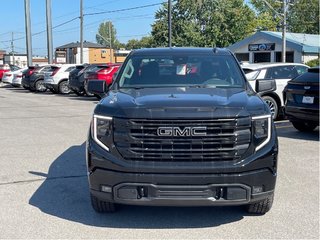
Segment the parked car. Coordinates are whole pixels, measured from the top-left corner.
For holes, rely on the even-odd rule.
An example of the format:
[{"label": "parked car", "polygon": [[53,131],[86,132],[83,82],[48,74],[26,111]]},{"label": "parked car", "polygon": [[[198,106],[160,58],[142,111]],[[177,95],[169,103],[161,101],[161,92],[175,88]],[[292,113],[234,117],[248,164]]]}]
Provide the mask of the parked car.
[{"label": "parked car", "polygon": [[0,66],[0,81],[1,81],[5,72],[14,71],[18,70],[21,68],[14,65],[4,64],[3,64],[1,65]]},{"label": "parked car", "polygon": [[29,66],[27,71],[23,74],[21,83],[22,87],[29,90],[30,88],[30,76],[38,69],[42,67],[36,66]]},{"label": "parked car", "polygon": [[283,97],[285,104],[285,114],[296,129],[300,131],[311,131],[315,129],[319,124],[319,66],[314,68],[309,68],[307,72],[289,81],[283,92]]},{"label": "parked car", "polygon": [[91,65],[85,64],[81,65],[77,65],[76,68],[71,71],[69,75],[69,79],[68,83],[70,90],[74,92],[76,95],[81,96],[85,94],[83,80],[84,80],[82,76],[85,69]]},{"label": "parked car", "polygon": [[44,74],[52,71],[51,65],[45,65],[37,68],[36,68],[30,76],[29,79],[29,87],[30,91],[43,92],[44,92],[48,89],[44,86]]},{"label": "parked car", "polygon": [[12,85],[12,83],[14,76],[20,74],[21,76],[22,71],[26,70],[24,69],[17,69],[19,70],[11,71],[4,72],[2,79],[3,84],[4,83],[7,83]]},{"label": "parked car", "polygon": [[84,86],[85,92],[89,94],[90,96],[90,92],[87,90],[88,84],[88,82],[91,80],[101,80],[105,81],[107,85],[110,85],[112,82],[113,76],[118,70],[121,65],[122,64],[104,64],[102,65],[98,65],[91,69],[86,71],[84,74]]},{"label": "parked car", "polygon": [[[251,89],[235,57],[229,50],[216,48],[176,48],[139,49],[131,52],[116,76],[112,85],[100,80],[89,80],[88,90],[103,97],[94,110],[86,146],[87,168],[92,207],[98,212],[114,212],[118,204],[160,206],[216,206],[245,205],[250,213],[263,214],[271,210],[276,186],[278,146],[277,135],[270,111],[266,103]],[[275,87],[275,80],[269,80],[270,86],[259,81],[257,91],[272,91]]]},{"label": "parked car", "polygon": [[68,94],[70,91],[70,89],[68,85],[69,73],[77,66],[74,64],[64,64],[60,65],[55,65],[51,66],[51,70],[45,73],[44,80],[44,84],[47,89],[54,93]]},{"label": "parked car", "polygon": [[11,85],[15,87],[21,87],[22,85],[22,81],[23,75],[25,75],[29,70],[27,67],[26,69],[19,73],[14,75],[12,82],[12,84]]},{"label": "parked car", "polygon": [[242,65],[242,68],[245,73],[247,78],[253,89],[256,89],[256,80],[261,79],[273,79],[276,81],[276,85],[277,89],[271,92],[262,94],[261,98],[262,97],[269,106],[275,120],[278,118],[282,112],[282,107],[283,109],[284,103],[282,93],[288,81],[295,77],[302,74],[306,72],[309,67],[303,64],[293,63],[269,63],[267,64],[250,64]]}]

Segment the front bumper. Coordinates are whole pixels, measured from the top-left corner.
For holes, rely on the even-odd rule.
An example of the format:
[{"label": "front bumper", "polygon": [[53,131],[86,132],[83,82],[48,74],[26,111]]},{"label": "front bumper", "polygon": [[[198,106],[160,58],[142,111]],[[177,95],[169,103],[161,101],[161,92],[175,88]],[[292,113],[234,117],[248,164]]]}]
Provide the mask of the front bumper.
[{"label": "front bumper", "polygon": [[167,206],[200,206],[241,205],[250,203],[264,199],[273,194],[275,188],[277,172],[277,159],[278,149],[276,135],[273,134],[271,140],[265,147],[249,157],[237,163],[232,163],[214,164],[202,162],[186,163],[157,163],[129,162],[124,160],[109,153],[98,145],[89,137],[87,144],[87,153],[88,175],[91,194],[102,200],[109,202],[132,205]]},{"label": "front bumper", "polygon": [[[168,206],[201,206],[242,205],[261,200],[273,194],[276,180],[276,175],[271,173],[268,169],[236,174],[150,174],[122,173],[99,169],[89,175],[90,188],[91,194],[105,201],[131,205]],[[262,190],[259,192],[254,192],[258,189]]]}]

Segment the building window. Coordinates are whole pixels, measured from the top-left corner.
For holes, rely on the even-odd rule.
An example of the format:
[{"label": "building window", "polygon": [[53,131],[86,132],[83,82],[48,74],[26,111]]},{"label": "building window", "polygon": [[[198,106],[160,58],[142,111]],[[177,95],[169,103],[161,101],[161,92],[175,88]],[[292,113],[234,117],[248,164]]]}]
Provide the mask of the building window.
[{"label": "building window", "polygon": [[[293,63],[294,61],[294,52],[286,52],[286,62],[288,62]],[[275,62],[282,62],[282,52],[276,52],[275,57]]]},{"label": "building window", "polygon": [[249,62],[249,53],[235,53],[235,55],[239,62]]},{"label": "building window", "polygon": [[103,49],[102,51],[101,49],[101,58],[106,58],[107,52],[107,51]]},{"label": "building window", "polygon": [[269,52],[255,52],[254,55],[254,63],[269,62],[271,62],[271,53]]}]

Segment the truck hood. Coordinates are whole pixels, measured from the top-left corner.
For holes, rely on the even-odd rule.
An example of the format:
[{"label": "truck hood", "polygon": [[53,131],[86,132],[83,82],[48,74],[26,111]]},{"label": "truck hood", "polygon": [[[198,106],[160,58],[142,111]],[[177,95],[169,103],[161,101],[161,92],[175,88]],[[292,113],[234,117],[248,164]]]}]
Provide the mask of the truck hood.
[{"label": "truck hood", "polygon": [[95,110],[95,114],[114,117],[135,118],[152,118],[156,119],[169,118],[220,118],[224,117],[226,118],[243,116],[258,115],[267,114],[269,110],[265,103],[253,92],[238,88],[201,88],[179,87],[177,88],[155,88],[129,89],[113,90],[109,91],[105,98],[100,101]]}]

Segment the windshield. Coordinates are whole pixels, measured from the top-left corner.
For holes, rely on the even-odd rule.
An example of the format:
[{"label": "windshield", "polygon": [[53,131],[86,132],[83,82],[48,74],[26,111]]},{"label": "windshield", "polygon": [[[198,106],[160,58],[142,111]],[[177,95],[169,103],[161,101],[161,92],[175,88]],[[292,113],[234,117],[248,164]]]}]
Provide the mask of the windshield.
[{"label": "windshield", "polygon": [[119,79],[118,86],[122,88],[159,87],[239,87],[243,88],[244,84],[244,79],[234,58],[230,55],[222,56],[209,56],[205,55],[199,56],[182,56],[177,55],[169,56],[156,56],[132,56],[126,63]]}]

